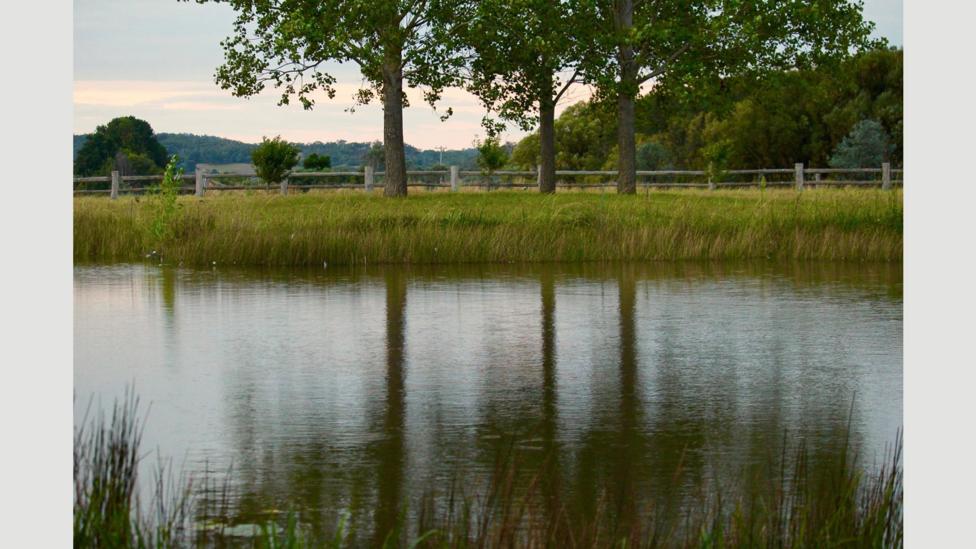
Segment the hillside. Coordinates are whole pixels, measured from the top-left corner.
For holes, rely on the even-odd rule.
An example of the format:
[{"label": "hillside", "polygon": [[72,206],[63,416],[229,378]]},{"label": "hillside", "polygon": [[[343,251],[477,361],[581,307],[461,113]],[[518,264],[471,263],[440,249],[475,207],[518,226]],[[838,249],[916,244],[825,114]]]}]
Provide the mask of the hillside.
[{"label": "hillside", "polygon": [[[188,172],[194,171],[197,163],[220,164],[250,162],[250,153],[255,145],[234,140],[214,136],[179,133],[157,133],[157,139],[167,150],[168,154],[176,154],[182,161],[181,166]],[[363,163],[363,159],[371,144],[363,142],[349,142],[342,140],[335,142],[299,143],[303,157],[313,153],[330,155],[333,169],[358,169]],[[405,151],[409,169],[428,169],[440,162],[441,152],[437,150],[423,150],[407,145]],[[443,164],[448,165],[457,165],[464,169],[476,169],[477,150],[473,149],[445,150],[443,154]],[[85,134],[73,136],[73,154],[75,157],[88,136]]]}]

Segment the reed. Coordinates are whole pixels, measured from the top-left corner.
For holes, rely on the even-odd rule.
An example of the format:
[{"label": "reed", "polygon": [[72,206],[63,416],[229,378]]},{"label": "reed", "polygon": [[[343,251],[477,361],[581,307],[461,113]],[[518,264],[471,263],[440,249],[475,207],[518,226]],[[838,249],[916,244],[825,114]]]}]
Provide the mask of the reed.
[{"label": "reed", "polygon": [[[445,488],[435,486],[422,498],[401,509],[394,527],[377,537],[382,547],[477,548],[526,547],[811,547],[901,547],[903,543],[903,506],[902,443],[899,435],[884,467],[876,474],[866,475],[846,441],[832,458],[812,460],[801,444],[788,451],[784,444],[780,460],[742,472],[733,486],[702,488],[691,503],[668,509],[640,508],[634,493],[624,498],[608,497],[605,489],[590,512],[571,508],[545,488],[551,471],[545,464],[523,481],[522,461],[512,446],[499,454],[486,488],[465,494],[463,477]],[[297,512],[286,515],[283,524],[268,522],[253,528],[247,536],[204,525],[223,524],[220,517],[226,513],[227,483],[219,493],[220,505],[203,504],[190,481],[169,491],[160,480],[153,484],[152,504],[147,511],[139,504],[139,448],[142,426],[137,414],[138,400],[130,398],[114,406],[110,420],[101,415],[83,420],[75,436],[75,465],[74,546],[98,548],[199,547],[351,547],[361,543],[351,538],[357,526],[341,521],[333,531],[316,537]],[[204,492],[213,490],[212,485],[204,483]]]},{"label": "reed", "polygon": [[901,261],[903,237],[903,201],[901,191],[888,192],[862,189],[826,189],[797,192],[789,190],[665,191],[635,196],[581,192],[544,195],[517,191],[482,193],[419,193],[404,199],[387,199],[355,192],[318,192],[281,196],[258,193],[221,194],[200,199],[182,196],[166,241],[151,241],[145,228],[154,219],[144,200],[128,197],[114,201],[86,196],[74,199],[74,258],[76,262],[136,261],[149,257],[174,265],[317,266],[324,264],[425,264],[483,262],[524,262],[710,259],[787,259]]}]

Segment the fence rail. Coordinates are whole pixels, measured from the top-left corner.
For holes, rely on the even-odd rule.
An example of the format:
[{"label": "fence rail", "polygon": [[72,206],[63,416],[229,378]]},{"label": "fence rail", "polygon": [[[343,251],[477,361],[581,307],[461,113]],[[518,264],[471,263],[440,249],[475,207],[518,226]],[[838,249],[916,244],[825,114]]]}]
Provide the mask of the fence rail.
[{"label": "fence rail", "polygon": [[[727,180],[715,181],[708,172],[699,170],[637,170],[638,186],[645,188],[698,188],[791,187],[801,191],[808,187],[879,186],[886,191],[903,184],[904,169],[892,169],[887,162],[878,168],[841,169],[837,168],[807,168],[798,162],[793,168],[779,168],[727,170],[718,175]],[[478,171],[461,171],[456,165],[447,170],[425,170],[407,171],[408,187],[447,188],[455,192],[465,188],[480,188],[488,190],[503,188],[529,189],[538,186],[539,170],[501,170],[488,174]],[[291,189],[361,189],[371,192],[385,173],[368,167],[361,171],[323,172],[292,172],[275,187],[283,195]],[[136,194],[148,191],[151,183],[162,181],[162,175],[123,176],[114,170],[110,176],[74,177],[74,193],[78,195],[93,194],[109,194],[114,200],[121,194]],[[179,191],[203,196],[207,191],[218,191],[270,189],[271,185],[252,174],[207,174],[198,172],[182,175],[183,181],[193,181],[193,186],[180,186]],[[616,170],[590,170],[582,171],[556,170],[558,188],[605,188],[615,186]],[[345,181],[308,184],[308,180],[325,180],[342,177]],[[88,188],[93,183],[100,188]]]}]

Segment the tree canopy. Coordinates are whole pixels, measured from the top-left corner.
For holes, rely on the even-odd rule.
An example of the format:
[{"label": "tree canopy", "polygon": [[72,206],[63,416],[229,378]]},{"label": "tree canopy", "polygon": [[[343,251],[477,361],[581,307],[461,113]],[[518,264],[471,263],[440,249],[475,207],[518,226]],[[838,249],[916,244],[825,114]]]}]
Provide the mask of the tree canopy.
[{"label": "tree canopy", "polygon": [[300,151],[297,147],[283,140],[279,136],[272,139],[263,138],[262,142],[252,152],[252,160],[258,177],[270,184],[281,182],[290,169],[297,165]]},{"label": "tree canopy", "polygon": [[752,0],[665,0],[652,2],[636,0],[587,0],[593,15],[592,24],[599,28],[582,64],[586,80],[595,85],[603,97],[616,101],[618,112],[619,193],[635,192],[636,149],[635,102],[643,83],[653,81],[656,86],[694,87],[703,80],[789,68],[818,66],[870,46],[869,34],[873,26],[861,17],[861,1],[819,0],[815,2],[767,2]]},{"label": "tree canopy", "polygon": [[125,174],[138,175],[160,173],[167,162],[167,151],[158,141],[149,123],[131,116],[117,117],[104,125],[99,126],[79,150],[75,158],[74,169],[76,174],[82,176],[105,175],[116,169]]},{"label": "tree canopy", "polygon": [[348,0],[317,1],[301,0],[197,0],[200,4],[209,1],[229,4],[237,13],[233,34],[222,42],[226,61],[216,71],[216,82],[237,96],[246,97],[259,94],[269,83],[281,91],[280,104],[287,104],[295,96],[305,109],[313,108],[319,91],[331,99],[336,93],[334,76],[325,71],[325,62],[332,61],[357,63],[365,82],[354,98],[361,105],[381,96],[384,105],[385,195],[406,195],[406,169],[403,133],[402,109],[407,103],[403,85],[422,88],[425,100],[434,106],[445,86],[453,82],[460,61],[456,60],[438,21],[453,14],[450,2],[443,0],[398,0],[394,1]]}]

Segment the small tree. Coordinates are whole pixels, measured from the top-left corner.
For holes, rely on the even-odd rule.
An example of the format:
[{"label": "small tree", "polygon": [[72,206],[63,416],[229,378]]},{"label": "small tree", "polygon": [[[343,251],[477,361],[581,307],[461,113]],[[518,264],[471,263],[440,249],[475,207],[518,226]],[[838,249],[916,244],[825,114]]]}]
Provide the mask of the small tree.
[{"label": "small tree", "polygon": [[173,237],[174,227],[179,209],[177,200],[179,189],[182,184],[183,169],[177,167],[180,160],[176,155],[172,155],[164,170],[163,178],[160,184],[150,187],[146,206],[149,213],[149,222],[147,226],[147,231],[151,244],[158,255],[162,258],[166,243]]},{"label": "small tree", "polygon": [[482,173],[489,177],[489,190],[491,187],[491,182],[493,178],[493,173],[502,167],[508,162],[509,156],[508,150],[502,145],[497,137],[488,137],[482,141],[475,140],[474,145],[478,152],[477,163]]},{"label": "small tree", "polygon": [[281,139],[279,135],[272,139],[263,138],[262,143],[252,151],[252,162],[258,175],[269,187],[273,183],[280,183],[291,169],[298,164],[299,148]]},{"label": "small tree", "polygon": [[312,170],[325,170],[331,168],[331,159],[329,155],[319,155],[316,153],[312,153],[304,159],[303,166],[304,168]]},{"label": "small tree", "polygon": [[859,121],[847,136],[838,145],[829,161],[830,166],[836,168],[874,168],[879,166],[887,160],[893,149],[888,136],[883,127],[878,121],[869,119]]}]

